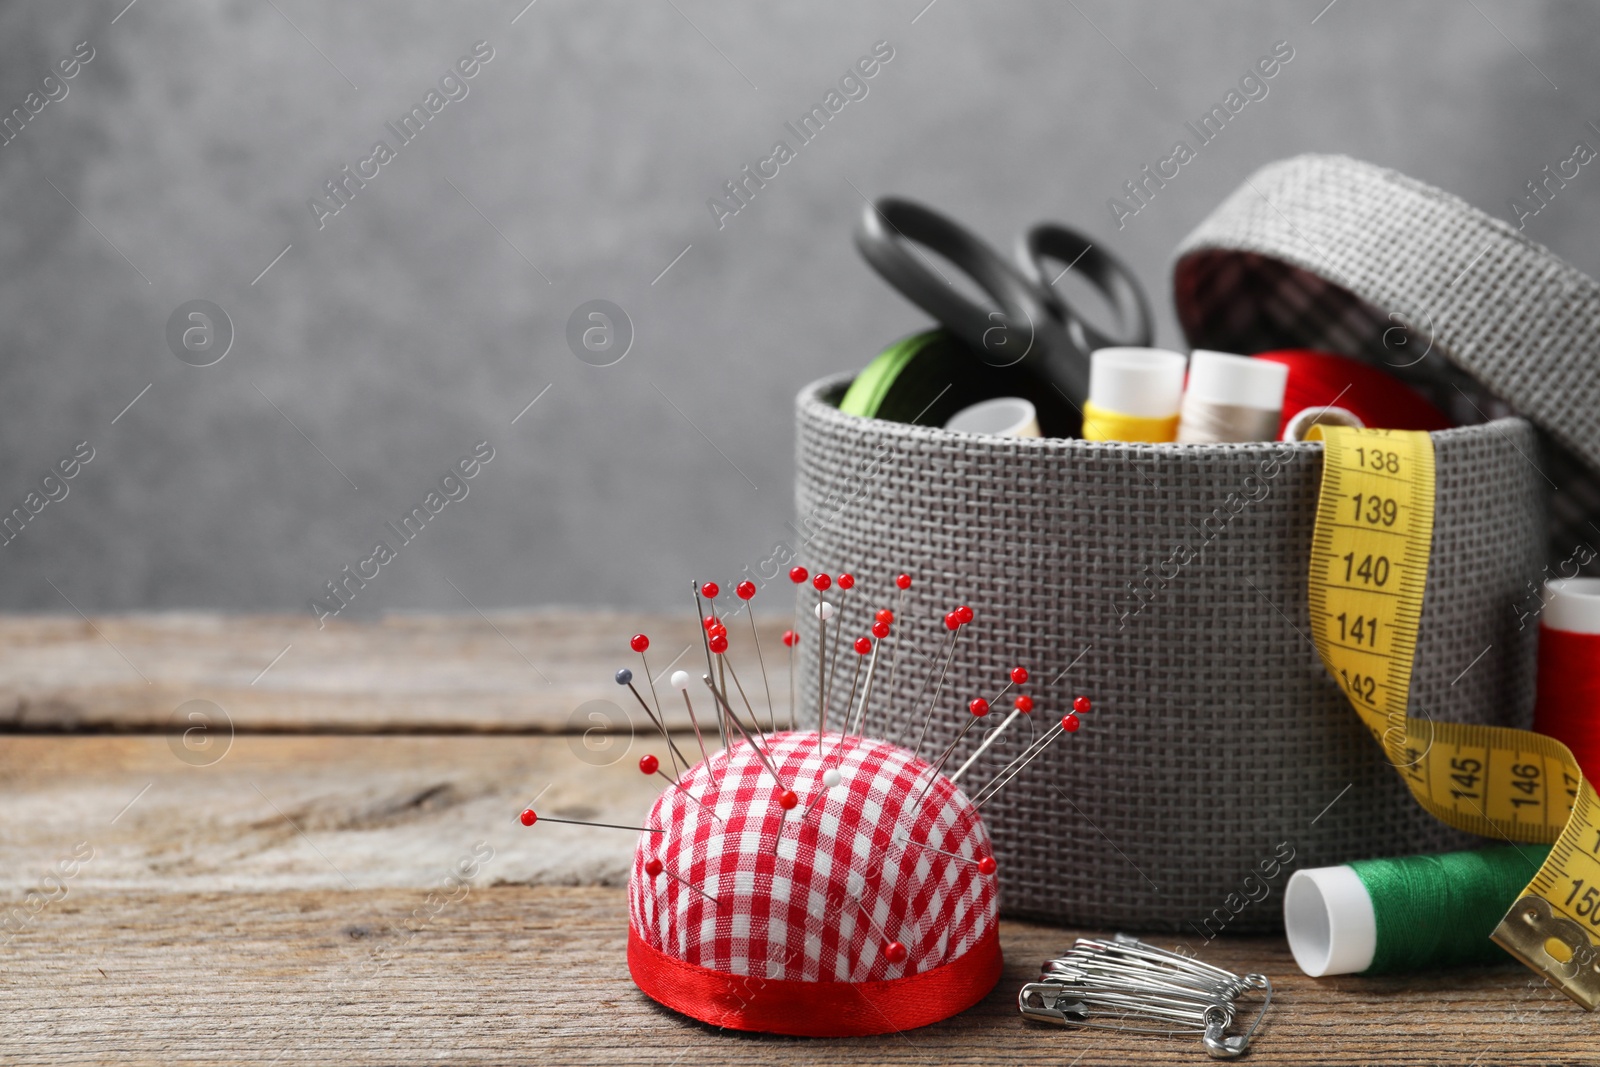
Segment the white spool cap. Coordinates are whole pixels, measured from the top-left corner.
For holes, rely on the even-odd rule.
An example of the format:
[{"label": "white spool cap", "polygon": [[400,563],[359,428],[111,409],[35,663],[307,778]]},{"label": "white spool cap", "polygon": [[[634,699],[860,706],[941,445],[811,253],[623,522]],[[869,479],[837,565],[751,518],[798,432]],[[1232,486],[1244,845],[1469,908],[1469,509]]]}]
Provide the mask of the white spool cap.
[{"label": "white spool cap", "polygon": [[1014,397],[1002,397],[983,401],[960,410],[946,422],[945,429],[959,432],[1018,437],[1040,437],[1041,433],[1034,405],[1026,399]]},{"label": "white spool cap", "polygon": [[1169,418],[1177,415],[1180,409],[1187,358],[1180,353],[1153,348],[1113,347],[1096,350],[1091,355],[1088,400],[1103,411],[1144,418]]},{"label": "white spool cap", "polygon": [[1192,398],[1212,404],[1241,406],[1266,411],[1280,411],[1283,404],[1289,368],[1284,364],[1216,351],[1195,349],[1191,354],[1187,390]]},{"label": "white spool cap", "polygon": [[1545,606],[1542,621],[1544,626],[1557,631],[1588,634],[1600,634],[1600,578],[1586,577],[1582,578],[1553,579],[1546,582]]},{"label": "white spool cap", "polygon": [[1284,442],[1297,442],[1302,440],[1313,425],[1336,426],[1345,426],[1359,429],[1364,427],[1364,423],[1357,415],[1345,408],[1334,406],[1304,408],[1292,416],[1285,425],[1281,438]]},{"label": "white spool cap", "polygon": [[1295,871],[1285,888],[1284,911],[1288,943],[1297,965],[1311,977],[1363,972],[1371,965],[1376,949],[1376,920],[1371,898],[1353,868],[1346,865]]}]

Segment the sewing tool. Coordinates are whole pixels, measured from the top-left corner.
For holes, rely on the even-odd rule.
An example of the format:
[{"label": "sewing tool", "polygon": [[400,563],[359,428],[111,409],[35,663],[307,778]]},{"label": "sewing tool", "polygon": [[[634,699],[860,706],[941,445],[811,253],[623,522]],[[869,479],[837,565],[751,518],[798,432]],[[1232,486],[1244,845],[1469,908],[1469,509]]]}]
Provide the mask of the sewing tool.
[{"label": "sewing tool", "polygon": [[1342,426],[1359,429],[1365,427],[1365,423],[1356,415],[1347,409],[1336,406],[1302,408],[1285,422],[1281,435],[1281,440],[1287,442],[1297,442],[1305,439],[1313,425]]},{"label": "sewing tool", "polygon": [[1284,915],[1290,949],[1302,971],[1313,977],[1353,973],[1378,974],[1506,960],[1505,951],[1488,938],[1522,888],[1532,878],[1549,853],[1548,845],[1521,845],[1442,854],[1370,860],[1293,872],[1284,892]]},{"label": "sewing tool", "polygon": [[[825,688],[819,688],[818,730],[764,733],[740,680],[728,627],[712,610],[699,618],[709,666],[699,677],[727,730],[725,746],[709,753],[689,693],[691,674],[675,670],[669,684],[682,692],[703,760],[670,776],[653,753],[638,758],[638,771],[667,781],[643,825],[578,823],[640,832],[630,883],[629,967],[639,988],[669,1008],[721,1027],[820,1036],[875,1034],[925,1025],[965,1009],[983,997],[1000,977],[997,865],[977,806],[939,771],[961,739],[932,766],[903,748],[864,736],[881,642],[894,634],[896,611],[884,606],[872,614],[871,634],[847,642],[857,658],[839,729],[829,731]],[[836,585],[845,593],[858,584],[850,573],[812,575],[797,566],[792,579],[813,582],[818,646],[836,611],[822,593]],[[943,616],[950,648],[929,667],[929,676],[948,672],[959,635],[976,614],[963,604]],[[658,719],[624,667],[616,675],[654,722]],[[995,700],[1027,681],[1026,669],[1015,668]],[[539,816],[530,807],[519,816],[524,825],[575,821]],[[715,605],[714,582],[696,586],[697,597]],[[967,710],[975,719],[990,703],[980,697]],[[791,629],[783,640],[791,655],[800,635]],[[649,639],[639,634],[629,646],[643,654]],[[901,574],[895,584],[902,595],[911,581]]]},{"label": "sewing tool", "polygon": [[1377,366],[1355,359],[1330,353],[1301,349],[1288,349],[1263,352],[1252,357],[1257,361],[1275,363],[1288,368],[1278,432],[1271,436],[1286,440],[1299,440],[1304,434],[1291,438],[1287,433],[1290,422],[1307,409],[1341,408],[1355,421],[1347,424],[1389,429],[1433,431],[1450,427],[1453,423],[1421,394]]},{"label": "sewing tool", "polygon": [[1561,741],[1529,731],[1412,718],[1407,715],[1414,651],[1432,545],[1435,485],[1433,440],[1423,432],[1318,427],[1310,432],[1324,443],[1323,471],[1311,552],[1308,596],[1312,638],[1328,670],[1420,805],[1451,827],[1512,842],[1555,842],[1544,863],[1493,931],[1493,940],[1590,1011],[1600,1004],[1600,934],[1595,930],[1596,900],[1581,894],[1600,885],[1600,800]]},{"label": "sewing tool", "polygon": [[643,833],[664,833],[665,829],[658,827],[644,827],[580,820],[566,819],[547,816],[539,816],[531,807],[523,810],[519,817],[522,825],[530,827],[539,822],[628,830]]},{"label": "sewing tool", "polygon": [[[1062,1026],[1165,1035],[1200,1034],[1205,1051],[1214,1059],[1233,1059],[1245,1054],[1270,1005],[1273,990],[1269,978],[1256,972],[1242,976],[1118,933],[1111,941],[1079,938],[1065,956],[1045,962],[1039,981],[1022,986],[1018,998],[1019,1011],[1029,1020]],[[1238,998],[1260,990],[1264,997],[1254,1020],[1244,1033],[1228,1037],[1238,1012]]]},{"label": "sewing tool", "polygon": [[1083,439],[1093,441],[1170,442],[1176,440],[1187,360],[1179,353],[1144,347],[1110,347],[1096,350],[1091,357],[1088,396],[1083,405]]},{"label": "sewing tool", "polygon": [[1039,437],[1041,433],[1036,409],[1032,403],[1020,397],[998,397],[974,404],[959,411],[945,422],[944,428],[956,432],[1018,437]]},{"label": "sewing tool", "polygon": [[1277,362],[1252,359],[1244,356],[1198,349],[1190,354],[1188,381],[1182,401],[1177,441],[1184,443],[1204,443],[1266,441],[1277,439],[1289,368]]},{"label": "sewing tool", "polygon": [[[1018,265],[1013,265],[953,220],[917,203],[897,198],[883,198],[865,207],[854,236],[860,253],[883,279],[931,316],[967,348],[970,361],[984,368],[1016,368],[1046,390],[1057,390],[1074,405],[1083,400],[1088,388],[1088,352],[1114,345],[1147,345],[1154,334],[1147,299],[1132,272],[1106,250],[1066,227],[1050,223],[1033,226],[1018,243]],[[1107,333],[1094,326],[1053,290],[1053,283],[1068,270],[1074,270],[1102,295],[1116,319],[1120,336]],[[913,243],[937,254],[972,280],[996,306],[984,307],[964,297]],[[1066,269],[1052,274],[1046,263],[1062,263]],[[879,394],[888,388],[878,381],[872,389]]]},{"label": "sewing tool", "polygon": [[1600,578],[1553,579],[1546,583],[1539,637],[1538,679],[1534,729],[1566,744],[1588,780],[1600,775]]}]

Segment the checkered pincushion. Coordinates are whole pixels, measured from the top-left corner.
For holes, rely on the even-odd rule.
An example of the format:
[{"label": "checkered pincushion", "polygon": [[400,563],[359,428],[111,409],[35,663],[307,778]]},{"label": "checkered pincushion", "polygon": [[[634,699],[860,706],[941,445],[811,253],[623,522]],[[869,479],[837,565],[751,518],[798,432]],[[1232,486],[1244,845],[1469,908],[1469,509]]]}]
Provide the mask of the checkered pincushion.
[{"label": "checkered pincushion", "polygon": [[[854,985],[864,989],[915,976],[951,975],[964,955],[993,955],[993,967],[975,965],[956,1011],[982,998],[998,974],[996,881],[987,832],[972,802],[941,774],[928,790],[930,767],[910,752],[875,739],[796,731],[767,738],[768,755],[783,784],[777,784],[749,744],[741,743],[686,771],[655,803],[645,824],[667,832],[640,835],[630,887],[631,936],[644,954],[719,976],[739,976],[757,997],[771,984]],[[731,1025],[725,989],[719,1003],[698,1011],[692,997],[665,998],[642,978],[640,985],[673,1008],[720,1025]],[[793,790],[799,803],[787,812],[779,803],[784,787]],[[822,776],[830,766],[841,771],[841,783],[827,789]]]}]

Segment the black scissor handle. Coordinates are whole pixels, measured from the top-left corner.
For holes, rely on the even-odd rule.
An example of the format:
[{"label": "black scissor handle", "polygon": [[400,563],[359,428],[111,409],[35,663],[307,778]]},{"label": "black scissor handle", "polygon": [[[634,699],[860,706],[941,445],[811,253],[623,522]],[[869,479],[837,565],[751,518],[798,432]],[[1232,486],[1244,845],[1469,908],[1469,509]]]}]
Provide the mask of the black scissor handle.
[{"label": "black scissor handle", "polygon": [[[884,198],[866,206],[855,234],[856,246],[871,266],[892,286],[939,321],[989,365],[1011,366],[1036,351],[1040,365],[1049,361],[1049,354],[1066,342],[1044,292],[1020,274],[1014,266],[956,222],[924,206],[898,198]],[[935,252],[966,273],[999,307],[987,308],[967,299],[909,246],[914,243]]]},{"label": "black scissor handle", "polygon": [[[1018,255],[1026,274],[1051,297],[1058,316],[1078,343],[1087,350],[1117,346],[1147,347],[1152,343],[1154,332],[1148,300],[1134,273],[1117,257],[1076,231],[1055,223],[1042,223],[1030,229],[1019,242]],[[1052,282],[1057,278],[1046,269],[1046,260],[1057,262],[1088,278],[1103,294],[1117,320],[1119,334],[1111,335],[1094,327],[1053,291]]]}]

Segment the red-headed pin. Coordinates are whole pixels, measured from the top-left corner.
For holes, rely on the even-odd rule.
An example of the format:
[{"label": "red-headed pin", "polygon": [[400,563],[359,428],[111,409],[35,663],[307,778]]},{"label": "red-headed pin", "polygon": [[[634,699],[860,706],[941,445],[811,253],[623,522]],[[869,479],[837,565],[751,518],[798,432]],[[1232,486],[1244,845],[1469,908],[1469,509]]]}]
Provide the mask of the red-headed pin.
[{"label": "red-headed pin", "polygon": [[707,600],[715,600],[720,594],[720,587],[714,582],[705,582],[700,588],[701,593]]},{"label": "red-headed pin", "polygon": [[890,941],[884,947],[883,951],[885,959],[892,964],[902,963],[907,957],[907,950],[899,941]]},{"label": "red-headed pin", "polygon": [[912,579],[910,574],[902,573],[896,576],[895,583],[897,588],[903,591],[908,590],[912,584]]},{"label": "red-headed pin", "polygon": [[638,653],[644,653],[648,648],[650,644],[650,640],[647,635],[641,633],[633,636],[630,641],[630,646],[632,650]]},{"label": "red-headed pin", "polygon": [[748,601],[753,598],[757,591],[756,583],[747,580],[739,582],[735,590],[737,597],[742,600]]},{"label": "red-headed pin", "polygon": [[786,630],[782,636],[782,643],[787,647],[791,649],[800,641],[799,634],[792,630]]},{"label": "red-headed pin", "polygon": [[871,628],[872,635],[880,640],[889,637],[891,629],[889,624],[881,620],[874,622]]},{"label": "red-headed pin", "polygon": [[820,592],[828,590],[832,585],[832,580],[828,574],[819,572],[812,579],[813,587]]},{"label": "red-headed pin", "polygon": [[1013,683],[1019,685],[1025,684],[1029,677],[1029,673],[1025,667],[1019,666],[1012,669],[1010,673],[1010,678]]},{"label": "red-headed pin", "polygon": [[997,870],[997,862],[990,856],[986,856],[978,861],[978,869],[980,874],[987,876],[991,876],[995,874]]},{"label": "red-headed pin", "polygon": [[841,573],[837,580],[839,588],[846,591],[850,590],[856,582],[853,575],[849,573]]},{"label": "red-headed pin", "polygon": [[800,584],[806,581],[808,577],[808,572],[806,568],[802,566],[794,566],[789,572],[789,579],[795,584]]},{"label": "red-headed pin", "polygon": [[524,810],[519,817],[522,825],[531,827],[539,822],[555,823],[627,830],[638,832],[665,833],[663,828],[645,827],[566,819],[544,816],[539,816],[531,807]]},{"label": "red-headed pin", "polygon": [[858,655],[864,656],[871,652],[873,647],[872,639],[866,637],[858,637],[854,643],[854,649]]}]

